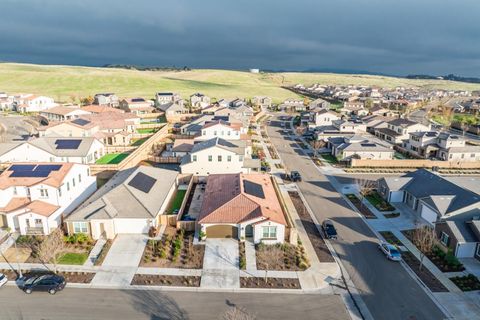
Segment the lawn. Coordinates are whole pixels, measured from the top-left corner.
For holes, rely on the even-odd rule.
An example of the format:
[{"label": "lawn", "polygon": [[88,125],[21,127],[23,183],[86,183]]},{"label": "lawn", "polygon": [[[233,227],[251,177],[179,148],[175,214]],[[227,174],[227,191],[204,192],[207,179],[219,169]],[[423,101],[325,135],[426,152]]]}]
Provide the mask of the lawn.
[{"label": "lawn", "polygon": [[123,160],[130,154],[126,153],[112,153],[110,154],[106,154],[102,157],[96,161],[96,164],[118,164]]},{"label": "lawn", "polygon": [[0,63],[0,87],[6,92],[30,92],[54,97],[58,102],[71,102],[83,97],[92,96],[97,92],[114,92],[121,97],[132,97],[141,96],[150,99],[159,89],[177,92],[185,98],[196,92],[201,92],[215,99],[226,97],[241,97],[250,98],[257,95],[271,96],[275,104],[289,98],[295,98],[300,96],[280,87],[302,83],[306,85],[314,83],[324,84],[353,85],[370,85],[390,88],[399,86],[410,87],[415,86],[427,89],[433,88],[455,90],[480,90],[480,84],[473,84],[440,80],[418,80],[383,76],[322,73],[304,73],[294,72],[253,74],[245,71],[202,69],[187,71],[143,71],[107,68],[64,66],[55,66],[9,63]]},{"label": "lawn", "polygon": [[61,256],[58,260],[58,264],[75,265],[83,265],[87,259],[89,254],[85,253],[65,253],[65,254]]},{"label": "lawn", "polygon": [[395,208],[381,197],[375,190],[368,195],[367,194],[366,198],[374,207],[380,211],[391,211],[395,210]]},{"label": "lawn", "polygon": [[149,139],[149,137],[144,137],[146,138],[142,138],[137,140],[132,143],[131,142],[131,146],[139,146]]},{"label": "lawn", "polygon": [[154,128],[149,128],[145,129],[136,129],[137,133],[142,134],[151,134],[155,133],[158,129]]},{"label": "lawn", "polygon": [[176,210],[180,209],[182,203],[186,193],[186,190],[177,190],[177,192],[173,201],[170,207],[169,212],[172,213]]},{"label": "lawn", "polygon": [[332,164],[334,164],[338,163],[338,159],[332,155],[328,153],[322,153],[321,156],[325,162]]}]

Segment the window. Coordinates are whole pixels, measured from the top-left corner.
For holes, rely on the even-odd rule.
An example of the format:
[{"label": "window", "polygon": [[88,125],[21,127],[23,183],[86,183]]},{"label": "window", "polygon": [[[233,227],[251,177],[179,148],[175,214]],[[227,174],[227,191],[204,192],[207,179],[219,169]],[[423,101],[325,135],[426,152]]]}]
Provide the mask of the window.
[{"label": "window", "polygon": [[229,156],[228,154],[227,158],[227,162],[231,162],[231,158],[232,159],[230,154]]},{"label": "window", "polygon": [[81,183],[81,174],[79,174],[78,177],[79,183]]},{"label": "window", "polygon": [[206,130],[203,130],[202,133],[202,135],[206,135]]},{"label": "window", "polygon": [[62,187],[61,185],[58,189],[58,193],[59,197],[62,197],[62,191],[61,187]]},{"label": "window", "polygon": [[75,187],[76,183],[75,182],[75,178],[72,178],[72,186]]},{"label": "window", "polygon": [[13,194],[16,195],[18,194],[17,189],[14,185],[13,190]]},{"label": "window", "polygon": [[240,155],[239,157],[239,161],[243,161],[243,155]]},{"label": "window", "polygon": [[195,162],[197,161],[197,155],[193,155],[192,157],[192,161]]},{"label": "window", "polygon": [[40,189],[40,196],[43,198],[47,198],[48,196],[48,190],[46,189]]},{"label": "window", "polygon": [[36,225],[41,225],[42,224],[42,220],[40,219],[34,219],[35,226]]},{"label": "window", "polygon": [[213,158],[212,155],[209,155],[208,157],[208,161],[211,162],[212,162]]},{"label": "window", "polygon": [[472,158],[476,157],[475,156],[475,154],[473,153],[469,156]]},{"label": "window", "polygon": [[218,155],[218,162],[222,162],[222,156],[220,155]]},{"label": "window", "polygon": [[88,231],[87,222],[73,222],[73,225],[74,233],[87,233]]},{"label": "window", "polygon": [[68,181],[67,184],[67,191],[70,191],[70,185]]},{"label": "window", "polygon": [[231,134],[231,132],[229,131],[227,131],[227,135],[230,136]]},{"label": "window", "polygon": [[265,239],[276,239],[277,235],[277,227],[275,226],[266,226],[262,227],[262,238]]},{"label": "window", "polygon": [[217,136],[217,131],[214,131],[214,136]]},{"label": "window", "polygon": [[449,242],[449,235],[444,232],[443,231],[440,237],[440,242],[446,246],[448,246]]}]

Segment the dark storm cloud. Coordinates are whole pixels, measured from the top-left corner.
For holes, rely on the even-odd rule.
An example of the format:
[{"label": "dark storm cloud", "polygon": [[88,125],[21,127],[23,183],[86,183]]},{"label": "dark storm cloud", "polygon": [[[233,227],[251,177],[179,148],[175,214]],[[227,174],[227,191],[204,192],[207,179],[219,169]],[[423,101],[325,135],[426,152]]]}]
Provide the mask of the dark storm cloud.
[{"label": "dark storm cloud", "polygon": [[395,74],[422,73],[442,74],[450,72],[465,75],[480,76],[480,28],[478,24],[480,1],[396,0],[338,0],[334,1],[306,0],[287,1],[259,0],[214,1],[210,0],[132,0],[128,1],[112,0],[1,0],[2,17],[0,21],[0,60],[56,64],[100,65],[110,63],[153,65],[168,65],[221,68],[304,69],[318,68],[367,70]]}]

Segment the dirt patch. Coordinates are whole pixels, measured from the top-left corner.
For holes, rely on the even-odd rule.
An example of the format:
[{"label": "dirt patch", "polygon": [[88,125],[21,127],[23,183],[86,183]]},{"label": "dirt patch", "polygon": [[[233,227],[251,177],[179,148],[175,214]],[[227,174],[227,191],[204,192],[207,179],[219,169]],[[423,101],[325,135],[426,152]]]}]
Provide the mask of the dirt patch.
[{"label": "dirt patch", "polygon": [[131,282],[132,285],[140,285],[163,286],[168,286],[191,287],[199,287],[200,285],[201,277],[197,276],[182,276],[160,275],[155,275],[135,274]]},{"label": "dirt patch", "polygon": [[256,245],[256,257],[257,269],[262,270],[294,271],[306,270],[309,266],[309,262],[306,256],[305,250],[301,244],[296,246],[288,243],[281,244],[269,245],[262,244]]},{"label": "dirt patch", "polygon": [[297,192],[289,191],[288,193],[299,216],[302,223],[313,246],[317,256],[320,262],[335,262],[333,257],[317,227],[309,213],[305,205]]},{"label": "dirt patch", "polygon": [[240,288],[258,288],[281,289],[301,289],[300,283],[298,279],[286,278],[267,278],[265,282],[265,278],[253,277],[240,277]]},{"label": "dirt patch", "polygon": [[245,246],[245,242],[239,242],[239,266],[241,270],[245,270],[246,268],[246,259]]},{"label": "dirt patch", "polygon": [[102,249],[100,253],[94,263],[95,266],[99,266],[103,264],[103,262],[109,251],[113,243],[113,241],[112,239],[108,239]]},{"label": "dirt patch", "polygon": [[203,261],[205,246],[203,245],[193,245],[194,232],[177,231],[174,227],[167,227],[161,240],[149,240],[145,248],[140,265],[142,267],[175,268],[202,269]]},{"label": "dirt patch", "polygon": [[352,194],[347,194],[346,196],[348,199],[357,209],[366,219],[377,219],[377,217],[371,212],[369,208],[358,199],[356,195]]}]

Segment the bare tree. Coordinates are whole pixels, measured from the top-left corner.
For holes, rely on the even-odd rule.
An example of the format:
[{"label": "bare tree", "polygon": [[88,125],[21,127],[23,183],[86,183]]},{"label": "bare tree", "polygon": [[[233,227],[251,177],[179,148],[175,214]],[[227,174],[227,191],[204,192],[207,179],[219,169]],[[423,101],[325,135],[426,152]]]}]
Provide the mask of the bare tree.
[{"label": "bare tree", "polygon": [[358,179],[356,182],[358,186],[359,190],[359,193],[361,197],[361,204],[363,207],[364,202],[364,198],[371,194],[377,187],[377,185],[375,181],[364,179]]},{"label": "bare tree", "polygon": [[252,320],[256,319],[256,317],[247,312],[245,308],[242,307],[232,306],[224,313],[223,318],[225,320]]},{"label": "bare tree", "polygon": [[436,240],[436,235],[434,230],[428,226],[424,226],[415,229],[412,236],[413,242],[416,245],[420,252],[420,270],[422,270],[424,257],[428,253],[432,250]]},{"label": "bare tree", "polygon": [[56,229],[39,244],[37,250],[37,254],[40,259],[43,263],[53,263],[54,267],[54,272],[57,273],[57,264],[58,258],[65,248],[65,244],[62,230]]}]

